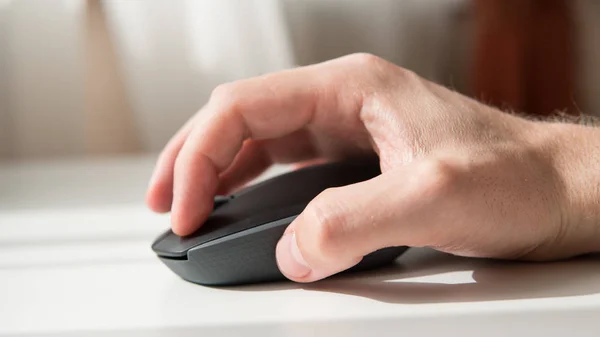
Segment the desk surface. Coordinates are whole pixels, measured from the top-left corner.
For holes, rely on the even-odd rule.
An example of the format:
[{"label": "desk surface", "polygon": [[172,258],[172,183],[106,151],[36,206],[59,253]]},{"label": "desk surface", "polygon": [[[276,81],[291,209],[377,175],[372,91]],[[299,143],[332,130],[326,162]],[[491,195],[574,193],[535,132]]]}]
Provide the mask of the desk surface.
[{"label": "desk surface", "polygon": [[423,336],[455,335],[468,336],[598,336],[600,312],[600,257],[590,257],[562,262],[538,264],[502,262],[459,258],[423,249],[412,249],[393,266],[379,271],[334,278],[309,285],[286,283],[222,289],[192,285],[176,277],[153,256],[149,246],[154,237],[168,227],[168,216],[151,214],[142,203],[144,191],[153,163],[153,158],[125,158],[83,162],[73,161],[0,165],[0,335],[87,336],[210,336],[346,336],[416,334]]}]

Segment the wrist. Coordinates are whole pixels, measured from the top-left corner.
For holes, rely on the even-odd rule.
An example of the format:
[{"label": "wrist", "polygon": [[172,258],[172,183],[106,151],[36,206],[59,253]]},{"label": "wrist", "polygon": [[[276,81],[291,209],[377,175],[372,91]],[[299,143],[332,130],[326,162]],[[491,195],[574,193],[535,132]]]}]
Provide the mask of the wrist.
[{"label": "wrist", "polygon": [[558,178],[557,194],[559,195],[562,219],[560,219],[562,229],[560,246],[576,255],[596,252],[600,252],[600,128],[558,122],[560,123],[535,123],[536,132],[532,132],[540,150],[547,159]]}]

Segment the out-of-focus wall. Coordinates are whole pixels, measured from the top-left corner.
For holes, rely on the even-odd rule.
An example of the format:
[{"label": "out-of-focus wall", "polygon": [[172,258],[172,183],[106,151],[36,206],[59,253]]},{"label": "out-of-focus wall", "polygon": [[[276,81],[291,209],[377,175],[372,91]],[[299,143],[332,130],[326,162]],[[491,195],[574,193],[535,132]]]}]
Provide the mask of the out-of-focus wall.
[{"label": "out-of-focus wall", "polygon": [[2,99],[4,110],[2,114],[3,150],[16,156],[39,156],[49,154],[79,153],[81,141],[81,65],[82,61],[78,47],[80,34],[80,25],[77,6],[82,2],[61,0],[55,1],[34,0],[5,2],[0,9],[3,41],[0,50],[2,63],[0,77],[3,94]]},{"label": "out-of-focus wall", "polygon": [[9,148],[9,143],[12,138],[9,125],[10,121],[8,99],[9,95],[8,90],[8,83],[6,79],[8,71],[8,67],[6,53],[2,51],[3,46],[6,46],[7,36],[7,26],[6,11],[2,10],[4,2],[0,0],[0,158],[5,158],[10,155]]},{"label": "out-of-focus wall", "polygon": [[286,0],[286,11],[292,39],[294,54],[300,64],[314,63],[355,52],[370,51],[395,63],[410,69],[431,80],[451,85],[461,91],[467,86],[465,68],[469,61],[470,25],[468,17],[468,0],[435,0],[431,1],[411,0],[375,0],[371,1],[357,0]]},{"label": "out-of-focus wall", "polygon": [[[2,134],[1,157],[28,158],[55,156],[96,154],[92,143],[97,136],[99,127],[103,127],[107,136],[123,130],[111,130],[110,123],[115,126],[132,117],[136,123],[129,130],[143,151],[158,151],[175,131],[204,104],[214,86],[226,82],[293,66],[281,3],[277,0],[192,0],[102,1],[108,32],[99,32],[96,24],[90,34],[102,37],[108,33],[119,62],[115,69],[108,59],[104,65],[90,51],[85,39],[90,35],[86,22],[86,0],[37,0],[19,1],[4,0],[0,10],[0,21],[3,26],[0,43],[0,86],[3,92],[0,118]],[[110,110],[100,125],[89,125],[91,109],[86,94],[90,89],[108,92],[116,84],[114,75],[105,77],[106,71],[119,73],[125,83],[125,94],[134,116],[123,116],[121,121]],[[95,135],[85,132],[91,127]],[[85,77],[96,72],[97,76]],[[93,115],[92,122],[99,117]]]},{"label": "out-of-focus wall", "polygon": [[[103,0],[110,35],[119,61],[115,69],[123,78],[132,116],[123,116],[135,121],[129,130],[143,151],[158,151],[174,132],[205,103],[211,91],[217,84],[294,66],[308,64],[359,51],[374,53],[415,71],[425,77],[466,91],[470,50],[470,18],[465,6],[468,0],[190,0],[155,0],[135,1]],[[85,127],[89,111],[84,94],[90,83],[86,60],[84,13],[86,0],[0,0],[0,157],[29,158],[48,156],[90,154],[90,140]],[[578,10],[580,62],[581,109],[588,113],[600,114],[600,96],[595,93],[600,84],[600,38],[600,6],[595,0],[576,0]],[[107,114],[104,129],[108,137],[119,116]]]}]

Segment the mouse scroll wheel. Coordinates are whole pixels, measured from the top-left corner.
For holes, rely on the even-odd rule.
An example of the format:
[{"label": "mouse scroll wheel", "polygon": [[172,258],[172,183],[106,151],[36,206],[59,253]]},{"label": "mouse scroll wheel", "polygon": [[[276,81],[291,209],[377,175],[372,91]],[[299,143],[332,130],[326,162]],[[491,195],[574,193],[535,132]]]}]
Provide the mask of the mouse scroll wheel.
[{"label": "mouse scroll wheel", "polygon": [[214,203],[213,210],[214,210],[220,207],[230,201],[230,200],[234,198],[231,196],[220,196],[220,195],[214,197]]}]

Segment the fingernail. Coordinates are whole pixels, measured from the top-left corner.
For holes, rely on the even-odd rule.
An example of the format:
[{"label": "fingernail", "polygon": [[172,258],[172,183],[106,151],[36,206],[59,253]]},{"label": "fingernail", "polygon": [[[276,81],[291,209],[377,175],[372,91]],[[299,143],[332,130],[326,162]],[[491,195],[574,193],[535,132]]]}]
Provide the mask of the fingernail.
[{"label": "fingernail", "polygon": [[307,275],[311,272],[311,269],[306,262],[301,253],[298,247],[295,233],[291,233],[283,236],[279,245],[277,254],[279,267],[282,273],[287,276],[293,278],[301,278]]}]

